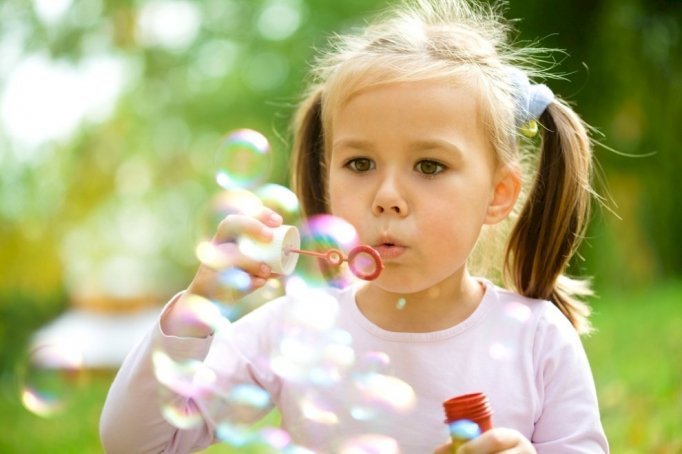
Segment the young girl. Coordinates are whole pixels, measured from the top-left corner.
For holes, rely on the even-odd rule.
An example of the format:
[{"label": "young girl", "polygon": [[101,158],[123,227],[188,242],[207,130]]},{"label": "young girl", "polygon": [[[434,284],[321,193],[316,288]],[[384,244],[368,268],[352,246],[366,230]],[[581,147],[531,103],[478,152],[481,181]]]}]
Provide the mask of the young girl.
[{"label": "young girl", "polygon": [[[361,36],[339,37],[332,51],[321,58],[307,99],[301,105],[295,124],[294,185],[306,215],[331,214],[351,223],[362,242],[378,250],[385,268],[375,281],[281,296],[217,331],[209,318],[192,315],[219,292],[218,271],[201,265],[189,288],[166,305],[156,326],[126,360],[113,383],[102,414],[101,435],[107,452],[189,452],[235,436],[239,428],[277,407],[281,415],[280,447],[310,452],[449,452],[447,428],[441,403],[459,394],[485,392],[494,411],[492,429],[463,445],[458,452],[607,452],[593,380],[578,334],[589,331],[587,306],[577,297],[587,295],[587,286],[563,274],[584,232],[592,191],[590,186],[591,148],[585,126],[577,115],[545,86],[531,83],[533,50],[506,48],[508,30],[495,11],[463,0],[414,0],[369,25]],[[268,266],[243,256],[236,244],[243,237],[269,242],[283,219],[265,207],[258,215],[232,214],[221,222],[213,240],[235,266],[249,273],[253,290],[272,277]],[[163,377],[158,369],[195,359],[190,393]],[[501,263],[488,279],[472,274],[474,256]],[[502,230],[512,220],[504,250],[489,242],[491,230]],[[232,397],[243,390],[266,396],[262,405]],[[195,417],[192,424],[172,424],[172,413]],[[308,357],[321,353],[334,364],[323,367]],[[305,322],[316,310],[326,315],[325,322]],[[540,138],[528,140],[521,133],[532,135],[537,120]],[[509,291],[491,283],[503,275]],[[159,389],[174,390],[159,404]],[[537,163],[536,173],[523,168],[529,163]],[[295,342],[308,356],[290,347]],[[382,373],[365,374],[369,367]]]}]

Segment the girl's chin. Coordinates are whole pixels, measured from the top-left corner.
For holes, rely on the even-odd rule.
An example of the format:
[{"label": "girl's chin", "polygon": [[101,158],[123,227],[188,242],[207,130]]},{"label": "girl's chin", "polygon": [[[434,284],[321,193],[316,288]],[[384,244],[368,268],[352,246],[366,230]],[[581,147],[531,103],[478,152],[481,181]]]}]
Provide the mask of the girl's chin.
[{"label": "girl's chin", "polygon": [[368,283],[368,287],[372,287],[372,291],[379,291],[385,293],[400,295],[408,295],[428,291],[430,287],[414,282],[411,282],[403,276],[393,276],[385,271],[375,280]]}]

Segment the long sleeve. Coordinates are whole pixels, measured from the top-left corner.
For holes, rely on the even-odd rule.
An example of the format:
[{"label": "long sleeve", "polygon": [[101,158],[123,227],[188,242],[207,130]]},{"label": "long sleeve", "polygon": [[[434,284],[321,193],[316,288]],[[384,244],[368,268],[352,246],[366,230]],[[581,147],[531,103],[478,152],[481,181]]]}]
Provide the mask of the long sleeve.
[{"label": "long sleeve", "polygon": [[532,441],[538,452],[555,454],[570,453],[606,453],[610,451],[601,425],[596,392],[589,364],[583,347],[577,334],[564,316],[556,309],[545,312],[545,319],[541,320],[534,342],[534,356],[536,364],[536,385],[542,400],[542,411],[535,425]]},{"label": "long sleeve", "polygon": [[[188,430],[181,430],[168,423],[163,416],[159,398],[160,394],[160,385],[155,376],[152,360],[153,352],[160,348],[171,358],[177,361],[192,359],[203,360],[211,345],[212,338],[202,339],[180,338],[163,335],[158,320],[156,325],[128,355],[117,374],[109,391],[100,419],[100,436],[105,451],[110,454],[123,453],[187,452],[208,446],[212,440],[212,435],[205,423]],[[164,403],[183,410],[186,414],[198,414],[196,404],[191,400],[179,395],[164,396]]]}]

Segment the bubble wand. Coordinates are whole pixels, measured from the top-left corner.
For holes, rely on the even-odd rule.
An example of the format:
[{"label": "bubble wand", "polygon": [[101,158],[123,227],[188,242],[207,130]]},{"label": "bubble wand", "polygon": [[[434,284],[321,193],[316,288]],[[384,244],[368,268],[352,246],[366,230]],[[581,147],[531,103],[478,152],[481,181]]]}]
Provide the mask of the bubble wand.
[{"label": "bubble wand", "polygon": [[316,257],[325,260],[329,265],[338,267],[344,262],[348,262],[351,272],[358,278],[369,281],[376,279],[382,271],[384,266],[379,253],[369,245],[358,245],[350,250],[346,257],[341,250],[336,248],[331,248],[323,252],[300,249],[300,235],[296,226],[284,225],[273,229],[273,239],[270,243],[261,242],[248,238],[244,238],[239,241],[239,247],[241,252],[253,259],[265,262],[271,269],[273,273],[285,275],[291,274],[295,268],[299,255],[306,255]]}]

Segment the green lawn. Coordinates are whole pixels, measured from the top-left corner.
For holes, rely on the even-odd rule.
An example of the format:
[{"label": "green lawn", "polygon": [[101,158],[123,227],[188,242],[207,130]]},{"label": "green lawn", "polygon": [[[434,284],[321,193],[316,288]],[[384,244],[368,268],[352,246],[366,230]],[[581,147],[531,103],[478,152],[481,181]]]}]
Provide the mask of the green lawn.
[{"label": "green lawn", "polygon": [[[604,425],[614,453],[682,453],[682,303],[682,283],[660,287],[640,294],[621,295],[616,292],[605,294],[594,303],[595,313],[593,320],[598,332],[584,340],[592,365],[600,397]],[[62,413],[47,419],[36,416],[23,408],[19,401],[16,375],[6,370],[0,378],[0,426],[3,434],[0,438],[0,453],[102,453],[98,440],[97,429],[100,408],[113,375],[104,373],[91,374],[79,383],[70,406]],[[235,452],[224,446],[216,446],[204,452],[213,454]]]}]

